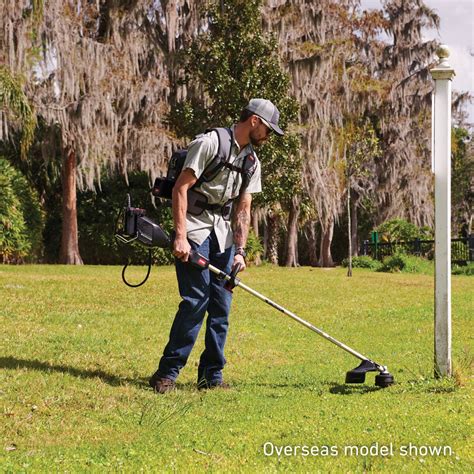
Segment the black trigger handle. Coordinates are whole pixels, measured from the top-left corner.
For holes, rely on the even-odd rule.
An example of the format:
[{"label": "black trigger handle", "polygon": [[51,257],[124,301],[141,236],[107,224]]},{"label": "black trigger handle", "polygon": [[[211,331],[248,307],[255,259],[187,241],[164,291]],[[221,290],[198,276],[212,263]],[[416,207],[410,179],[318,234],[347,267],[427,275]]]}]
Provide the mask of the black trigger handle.
[{"label": "black trigger handle", "polygon": [[237,262],[232,269],[232,270],[229,275],[230,279],[225,282],[224,288],[232,293],[233,287],[234,289],[236,285],[237,286],[240,281],[236,276],[242,269],[242,265],[241,264]]}]

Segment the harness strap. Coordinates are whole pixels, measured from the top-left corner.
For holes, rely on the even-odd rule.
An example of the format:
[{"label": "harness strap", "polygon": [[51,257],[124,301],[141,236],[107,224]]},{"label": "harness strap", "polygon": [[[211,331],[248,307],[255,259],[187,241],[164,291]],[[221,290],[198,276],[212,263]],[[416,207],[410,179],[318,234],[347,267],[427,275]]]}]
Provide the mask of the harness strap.
[{"label": "harness strap", "polygon": [[215,131],[218,136],[218,149],[217,154],[206,168],[198,179],[194,186],[197,187],[204,182],[212,181],[217,175],[221,168],[229,161],[231,153],[233,141],[233,135],[231,129],[227,128],[215,128],[213,129],[207,129],[205,133]]},{"label": "harness strap", "polygon": [[234,165],[227,162],[224,162],[222,166],[231,170],[231,171],[235,171],[241,173],[243,173],[247,170],[243,167],[239,167]]},{"label": "harness strap", "polygon": [[196,200],[195,205],[202,208],[204,210],[212,210],[210,211],[220,210],[232,205],[233,200],[231,199],[224,204],[209,204],[205,201],[201,200]]},{"label": "harness strap", "polygon": [[209,204],[206,196],[202,194],[198,191],[191,189],[188,192],[188,212],[193,215],[199,215],[206,210],[214,212],[219,212],[225,220],[229,220],[231,216],[233,204],[232,198],[223,204]]}]

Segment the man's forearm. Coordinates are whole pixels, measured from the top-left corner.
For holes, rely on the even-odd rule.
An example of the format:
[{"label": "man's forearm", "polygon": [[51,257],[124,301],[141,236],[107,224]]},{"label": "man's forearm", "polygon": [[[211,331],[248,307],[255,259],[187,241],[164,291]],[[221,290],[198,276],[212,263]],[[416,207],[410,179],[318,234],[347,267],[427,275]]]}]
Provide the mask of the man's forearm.
[{"label": "man's forearm", "polygon": [[234,227],[234,243],[237,248],[244,248],[246,245],[249,229],[250,221],[250,217],[249,213],[246,209],[242,209],[237,212],[235,216]]},{"label": "man's forearm", "polygon": [[185,239],[187,235],[186,220],[186,216],[188,204],[187,191],[195,184],[197,180],[194,174],[194,171],[190,169],[185,169],[180,174],[173,188],[172,195],[172,206],[174,227],[177,239]]},{"label": "man's forearm", "polygon": [[172,205],[174,228],[177,238],[185,238],[187,234],[186,225],[187,199],[187,190],[183,187],[173,189]]}]

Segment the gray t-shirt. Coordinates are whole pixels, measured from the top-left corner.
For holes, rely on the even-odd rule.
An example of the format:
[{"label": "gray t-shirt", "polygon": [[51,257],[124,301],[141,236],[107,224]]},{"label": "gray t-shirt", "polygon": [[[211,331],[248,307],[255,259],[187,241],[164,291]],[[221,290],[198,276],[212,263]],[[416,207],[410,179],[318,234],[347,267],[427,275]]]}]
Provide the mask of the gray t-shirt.
[{"label": "gray t-shirt", "polygon": [[[224,219],[220,211],[205,210],[198,216],[193,215],[188,212],[186,216],[187,230],[187,237],[199,245],[210,235],[213,229],[216,234],[221,252],[233,245],[233,235],[230,221]],[[204,182],[196,189],[207,197],[209,204],[225,204],[228,200],[238,197],[242,181],[241,173],[223,167],[214,179],[209,182]],[[217,132],[213,131],[197,137],[189,146],[183,169],[192,169],[197,179],[199,178],[208,164],[213,160],[217,153],[219,144]],[[241,167],[246,156],[251,153],[256,157],[256,169],[246,189],[247,194],[261,192],[261,168],[260,163],[253,150],[252,146],[248,145],[241,150],[234,138],[229,163]],[[234,126],[231,126],[232,133],[234,137]]]}]

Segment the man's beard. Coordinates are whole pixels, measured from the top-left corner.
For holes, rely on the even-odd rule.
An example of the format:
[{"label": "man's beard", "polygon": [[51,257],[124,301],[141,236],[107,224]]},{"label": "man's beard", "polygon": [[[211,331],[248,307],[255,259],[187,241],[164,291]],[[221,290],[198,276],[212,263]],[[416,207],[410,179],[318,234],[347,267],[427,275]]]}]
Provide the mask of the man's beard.
[{"label": "man's beard", "polygon": [[252,132],[249,136],[250,142],[254,147],[259,147],[265,142],[265,138],[257,139]]}]

